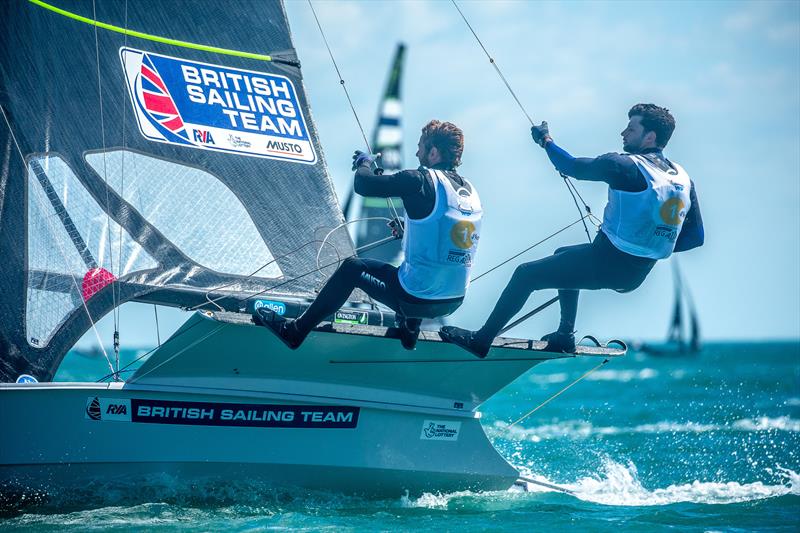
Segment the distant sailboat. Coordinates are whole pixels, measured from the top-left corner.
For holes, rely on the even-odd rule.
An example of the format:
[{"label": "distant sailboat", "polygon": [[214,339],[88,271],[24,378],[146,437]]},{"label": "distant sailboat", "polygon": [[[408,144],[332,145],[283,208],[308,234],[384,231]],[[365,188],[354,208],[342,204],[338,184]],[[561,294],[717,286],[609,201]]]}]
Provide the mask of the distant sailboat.
[{"label": "distant sailboat", "polygon": [[[699,319],[692,295],[682,276],[677,259],[673,257],[671,262],[673,275],[673,282],[675,294],[673,312],[665,344],[642,344],[634,347],[639,351],[655,355],[695,355],[702,349]],[[687,333],[686,318],[688,313],[688,331]]]}]

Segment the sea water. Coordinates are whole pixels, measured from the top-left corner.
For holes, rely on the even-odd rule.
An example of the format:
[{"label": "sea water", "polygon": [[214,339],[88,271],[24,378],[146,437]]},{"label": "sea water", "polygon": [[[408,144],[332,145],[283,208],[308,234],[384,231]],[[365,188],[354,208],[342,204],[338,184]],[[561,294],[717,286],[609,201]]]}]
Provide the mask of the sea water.
[{"label": "sea water", "polygon": [[[43,531],[142,530],[175,531],[256,531],[293,529],[315,531],[431,530],[442,531],[526,531],[579,529],[597,531],[735,530],[800,531],[800,342],[710,344],[696,357],[650,357],[634,352],[608,363],[521,422],[512,426],[514,421],[599,363],[597,359],[561,360],[537,366],[482,406],[484,428],[499,451],[529,478],[569,489],[572,495],[534,485],[493,492],[434,493],[378,499],[296,489],[275,489],[238,478],[206,487],[165,476],[154,478],[149,484],[123,489],[99,485],[60,501],[46,500],[0,519],[0,530]],[[73,354],[68,355],[57,379],[70,380],[102,372],[102,361]],[[129,361],[143,352],[123,352],[123,360]]]}]

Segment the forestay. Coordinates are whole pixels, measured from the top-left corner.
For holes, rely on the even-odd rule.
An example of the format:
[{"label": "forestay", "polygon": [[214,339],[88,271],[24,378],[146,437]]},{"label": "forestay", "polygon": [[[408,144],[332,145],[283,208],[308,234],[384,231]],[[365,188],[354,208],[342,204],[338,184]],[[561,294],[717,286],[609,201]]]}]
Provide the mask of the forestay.
[{"label": "forestay", "polygon": [[332,233],[319,256],[319,264],[333,266],[318,271],[317,257],[324,235],[344,221],[320,147],[283,6],[279,1],[240,0],[221,2],[174,1],[155,4],[145,2],[54,0],[50,2],[16,0],[0,3],[2,101],[0,183],[0,381],[12,381],[22,373],[49,381],[65,352],[98,319],[125,300],[140,299],[178,306],[197,305],[210,290],[236,294],[220,305],[238,308],[238,298],[271,288],[287,294],[311,296],[338,260],[353,253],[353,245],[345,230]]}]

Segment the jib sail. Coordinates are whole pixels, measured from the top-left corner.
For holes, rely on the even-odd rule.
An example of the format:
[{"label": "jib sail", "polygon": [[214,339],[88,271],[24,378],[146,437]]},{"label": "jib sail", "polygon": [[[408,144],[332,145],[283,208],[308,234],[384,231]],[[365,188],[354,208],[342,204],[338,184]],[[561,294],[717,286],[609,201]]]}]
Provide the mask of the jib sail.
[{"label": "jib sail", "polygon": [[65,352],[98,319],[125,300],[140,299],[178,306],[199,305],[209,292],[228,296],[217,304],[238,309],[246,295],[265,290],[287,294],[312,295],[338,260],[353,253],[353,245],[345,230],[334,232],[323,245],[322,239],[343,220],[319,143],[283,6],[279,1],[241,0],[222,2],[169,1],[156,4],[145,2],[57,0],[0,2],[2,110],[0,129],[0,257],[0,381],[12,381],[23,372],[49,381]]}]

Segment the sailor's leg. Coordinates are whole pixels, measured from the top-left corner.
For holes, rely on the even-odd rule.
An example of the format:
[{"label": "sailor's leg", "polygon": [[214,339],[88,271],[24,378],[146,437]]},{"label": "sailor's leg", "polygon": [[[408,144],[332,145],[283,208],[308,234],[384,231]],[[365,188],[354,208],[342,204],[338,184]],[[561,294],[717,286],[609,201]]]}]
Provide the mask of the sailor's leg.
[{"label": "sailor's leg", "polygon": [[575,329],[577,310],[579,295],[579,290],[569,289],[562,289],[558,291],[559,295],[559,300],[561,315],[558,331],[564,333],[572,333]]},{"label": "sailor's leg", "polygon": [[342,264],[328,280],[321,290],[318,296],[311,305],[295,322],[295,326],[303,338],[326,317],[339,309],[345,302],[359,282],[359,278],[365,267],[364,261],[356,257],[350,257],[344,260]]},{"label": "sailor's leg", "polygon": [[[522,308],[533,291],[546,288],[569,289],[566,304],[567,317],[574,323],[577,306],[577,288],[591,288],[593,284],[592,268],[589,259],[591,244],[583,244],[558,249],[552,256],[521,265],[516,269],[511,279],[484,325],[476,334],[476,338],[489,343],[499,332]],[[564,311],[564,302],[562,302],[562,311]]]}]

